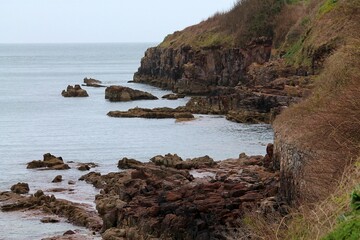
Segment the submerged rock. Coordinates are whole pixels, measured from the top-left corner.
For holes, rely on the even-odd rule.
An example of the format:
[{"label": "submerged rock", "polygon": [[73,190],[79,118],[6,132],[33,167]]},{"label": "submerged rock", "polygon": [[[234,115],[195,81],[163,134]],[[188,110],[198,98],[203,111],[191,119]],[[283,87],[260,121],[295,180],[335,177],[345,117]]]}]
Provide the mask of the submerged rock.
[{"label": "submerged rock", "polygon": [[82,89],[79,84],[74,86],[68,85],[67,89],[62,91],[61,95],[64,97],[87,97],[89,96],[86,90]]},{"label": "submerged rock", "polygon": [[142,91],[129,88],[130,87],[116,86],[111,86],[106,88],[105,93],[105,99],[107,99],[110,101],[122,101],[143,100],[154,100],[158,99],[157,97],[147,92]]}]

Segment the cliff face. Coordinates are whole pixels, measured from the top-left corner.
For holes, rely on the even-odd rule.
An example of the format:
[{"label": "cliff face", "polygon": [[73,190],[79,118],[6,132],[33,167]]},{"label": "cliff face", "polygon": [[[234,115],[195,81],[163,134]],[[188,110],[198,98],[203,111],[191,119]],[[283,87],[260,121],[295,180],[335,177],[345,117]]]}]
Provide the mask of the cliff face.
[{"label": "cliff face", "polygon": [[[337,186],[328,182],[339,179],[349,159],[357,152],[359,143],[356,120],[349,122],[346,116],[353,115],[358,111],[359,101],[355,100],[359,93],[357,85],[359,57],[359,2],[350,0],[327,1],[313,0],[304,5],[302,2],[287,4],[283,1],[275,1],[284,3],[283,10],[277,11],[278,17],[273,28],[274,38],[258,37],[249,44],[240,46],[217,44],[220,35],[213,31],[221,20],[200,23],[201,31],[195,26],[172,35],[163,43],[157,47],[148,49],[141,61],[141,65],[134,77],[135,82],[144,83],[190,95],[202,95],[193,98],[186,106],[192,113],[205,113],[226,114],[228,119],[239,122],[272,122],[275,116],[286,108],[274,122],[275,140],[275,156],[281,167],[281,196],[289,202],[314,202],[325,197]],[[210,45],[200,47],[183,40],[184,36],[190,37],[198,32],[201,34],[192,42],[197,43],[203,38],[215,39]],[[218,37],[212,38],[206,35],[206,26],[210,26],[208,32]],[[262,4],[262,1],[242,1],[248,4]],[[278,50],[273,48],[272,39],[277,39]],[[282,43],[275,34],[285,36]],[[235,10],[231,20],[236,20]],[[231,14],[225,14],[227,21]],[[254,14],[259,14],[254,7]],[[293,108],[293,103],[300,103]],[[347,126],[342,132],[338,130]],[[307,101],[301,101],[305,96]],[[347,98],[342,99],[345,93]]]},{"label": "cliff face", "polygon": [[298,101],[306,92],[299,84],[309,81],[308,70],[286,66],[285,61],[273,61],[269,64],[265,64],[269,61],[272,48],[272,40],[265,38],[260,38],[253,41],[244,48],[193,48],[187,45],[179,48],[172,48],[154,47],[147,50],[141,61],[141,65],[134,76],[134,82],[144,83],[183,94],[194,95],[202,95],[197,97],[193,97],[187,106],[191,112],[206,114],[226,114],[229,120],[248,123],[269,122],[280,112],[281,108]]},{"label": "cliff face", "polygon": [[269,60],[271,52],[271,40],[263,38],[249,44],[246,49],[235,48],[227,49],[216,48],[194,49],[188,45],[176,49],[172,48],[168,48],[156,47],[148,49],[141,61],[141,65],[134,76],[134,81],[149,84],[166,89],[169,89],[179,93],[202,95],[210,93],[213,88],[221,86],[229,87],[233,87],[239,84],[246,84],[246,80],[245,76],[247,67],[254,62],[261,64]]}]

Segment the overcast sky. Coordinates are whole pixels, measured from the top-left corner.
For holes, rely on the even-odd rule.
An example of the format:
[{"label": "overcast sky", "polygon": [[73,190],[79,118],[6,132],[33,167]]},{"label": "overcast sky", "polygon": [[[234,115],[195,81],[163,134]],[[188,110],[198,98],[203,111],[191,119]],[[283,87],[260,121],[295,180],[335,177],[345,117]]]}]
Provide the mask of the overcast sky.
[{"label": "overcast sky", "polygon": [[54,0],[0,0],[0,43],[41,43],[74,42],[161,42],[166,35],[206,19],[218,11],[230,10],[235,0],[180,0],[175,1],[167,0]]}]

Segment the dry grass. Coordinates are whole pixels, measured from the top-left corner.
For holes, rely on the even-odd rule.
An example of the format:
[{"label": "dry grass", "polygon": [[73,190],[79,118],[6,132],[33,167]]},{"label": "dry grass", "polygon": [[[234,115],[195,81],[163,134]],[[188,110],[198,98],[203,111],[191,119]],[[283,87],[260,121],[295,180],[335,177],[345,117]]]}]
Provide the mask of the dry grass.
[{"label": "dry grass", "polygon": [[331,183],[338,186],[335,191],[324,200],[318,203],[310,205],[304,205],[290,209],[290,214],[283,217],[278,213],[274,212],[265,216],[254,211],[246,213],[244,219],[239,223],[237,228],[230,229],[228,233],[225,235],[227,239],[232,240],[248,239],[265,240],[317,240],[322,238],[334,229],[342,215],[350,210],[350,194],[355,188],[359,186],[360,180],[360,158],[356,159],[358,160],[347,166],[338,182]]}]

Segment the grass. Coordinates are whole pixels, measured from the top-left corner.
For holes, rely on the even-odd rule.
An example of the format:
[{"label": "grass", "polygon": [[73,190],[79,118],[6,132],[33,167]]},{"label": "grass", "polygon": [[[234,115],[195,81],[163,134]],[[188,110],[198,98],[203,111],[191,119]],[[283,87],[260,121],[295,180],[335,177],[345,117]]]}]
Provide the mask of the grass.
[{"label": "grass", "polygon": [[[167,36],[159,46],[166,47],[178,48],[184,45],[190,45],[194,48],[209,48],[219,46],[225,48],[244,47],[252,40],[262,36],[273,38],[276,33],[285,33],[297,19],[299,16],[301,6],[310,0],[238,0],[230,11],[225,13],[217,13],[205,21]],[[274,28],[279,27],[278,30]],[[283,38],[284,36],[279,37]]]},{"label": "grass", "polygon": [[319,16],[324,16],[322,15],[326,14],[331,11],[336,7],[338,0],[326,0],[321,6],[319,9],[319,13],[318,11]]},{"label": "grass", "polygon": [[[352,163],[346,168],[342,177],[337,184],[339,186],[326,199],[316,204],[297,206],[289,210],[291,213],[283,217],[277,212],[266,214],[255,212],[246,212],[242,221],[238,223],[238,229],[231,229],[226,235],[228,240],[243,239],[280,240],[280,239],[293,240],[338,240],[359,239],[359,225],[360,221],[359,200],[360,164],[360,156],[356,161]],[[353,203],[356,198],[356,204]]]}]

